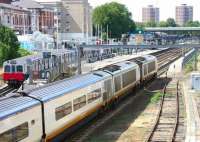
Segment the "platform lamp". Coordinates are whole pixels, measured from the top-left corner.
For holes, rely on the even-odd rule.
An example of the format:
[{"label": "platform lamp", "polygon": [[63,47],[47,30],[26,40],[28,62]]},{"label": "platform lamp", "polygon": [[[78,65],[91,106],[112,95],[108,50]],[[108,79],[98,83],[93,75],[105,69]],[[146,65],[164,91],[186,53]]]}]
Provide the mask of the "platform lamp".
[{"label": "platform lamp", "polygon": [[57,7],[54,8],[54,14],[55,12],[57,17],[56,22],[56,34],[57,32],[56,37],[56,47],[58,51],[58,45],[59,47],[58,43],[58,39],[59,29],[58,25],[59,27],[59,20],[58,16],[59,16]]}]

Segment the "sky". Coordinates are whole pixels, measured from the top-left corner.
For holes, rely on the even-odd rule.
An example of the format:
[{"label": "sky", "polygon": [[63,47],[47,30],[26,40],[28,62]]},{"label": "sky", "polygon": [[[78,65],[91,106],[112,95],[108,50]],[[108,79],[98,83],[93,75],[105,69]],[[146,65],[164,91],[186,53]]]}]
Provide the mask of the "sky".
[{"label": "sky", "polygon": [[153,5],[160,8],[160,21],[165,20],[170,17],[173,18],[175,18],[175,6],[178,5],[183,4],[187,4],[193,6],[193,10],[194,20],[199,20],[200,22],[200,0],[88,0],[90,4],[94,7],[98,6],[107,2],[111,2],[113,1],[121,3],[126,5],[129,10],[132,14],[132,17],[134,21],[142,22],[142,7],[144,7],[148,5]]}]

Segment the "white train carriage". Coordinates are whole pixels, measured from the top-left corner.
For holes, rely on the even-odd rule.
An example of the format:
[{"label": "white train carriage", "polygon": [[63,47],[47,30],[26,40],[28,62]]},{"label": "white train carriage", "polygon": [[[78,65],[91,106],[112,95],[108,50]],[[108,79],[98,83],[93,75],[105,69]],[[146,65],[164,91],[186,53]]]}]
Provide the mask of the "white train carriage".
[{"label": "white train carriage", "polygon": [[124,94],[132,88],[136,86],[140,83],[140,71],[139,66],[135,63],[127,61],[123,62],[122,62],[111,65],[108,66],[103,68],[102,70],[112,75],[113,76],[111,89],[113,90],[112,92],[112,96],[109,96],[108,102],[112,100],[112,99],[116,99],[120,96]]},{"label": "white train carriage", "polygon": [[140,72],[141,82],[145,82],[152,78],[157,76],[158,67],[157,58],[155,56],[151,55],[145,55],[131,60],[129,61],[134,62],[138,64],[140,68]]},{"label": "white train carriage", "polygon": [[105,87],[105,82],[112,79],[112,76],[107,73],[101,71],[97,71],[97,72],[76,77],[68,80],[64,80],[56,83],[51,84],[51,85],[33,90],[29,93],[30,90],[22,94],[26,95],[26,94],[30,95],[33,99],[26,97],[18,96],[20,97],[12,97],[4,99],[4,101],[0,101],[0,141],[3,142],[17,141],[26,142],[38,142],[43,138],[48,141],[59,141],[62,136],[72,130],[79,124],[80,124],[93,116],[95,116],[103,104],[103,94],[109,93],[108,92]]}]

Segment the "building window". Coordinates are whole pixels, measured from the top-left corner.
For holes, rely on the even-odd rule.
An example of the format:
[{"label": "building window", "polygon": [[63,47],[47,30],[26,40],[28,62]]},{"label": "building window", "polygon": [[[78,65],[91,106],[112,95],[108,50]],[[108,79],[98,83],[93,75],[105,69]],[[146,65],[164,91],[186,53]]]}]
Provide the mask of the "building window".
[{"label": "building window", "polygon": [[101,89],[96,89],[98,90],[93,91],[90,93],[88,95],[87,100],[88,98],[88,103],[92,103],[93,102],[101,97]]},{"label": "building window", "polygon": [[10,23],[10,18],[11,17],[7,16],[7,23]]},{"label": "building window", "polygon": [[75,111],[81,108],[86,105],[86,95],[83,96],[76,99],[75,98],[73,102],[74,110]]},{"label": "building window", "polygon": [[16,127],[5,132],[1,134],[0,135],[0,142],[17,142],[22,140],[26,138],[26,136],[27,138],[29,133],[28,126],[28,122],[27,122],[25,123],[24,123]]},{"label": "building window", "polygon": [[55,112],[56,116],[56,120],[58,120],[62,118],[71,113],[72,113],[72,104],[73,103],[69,102],[65,104],[57,108],[56,108]]}]

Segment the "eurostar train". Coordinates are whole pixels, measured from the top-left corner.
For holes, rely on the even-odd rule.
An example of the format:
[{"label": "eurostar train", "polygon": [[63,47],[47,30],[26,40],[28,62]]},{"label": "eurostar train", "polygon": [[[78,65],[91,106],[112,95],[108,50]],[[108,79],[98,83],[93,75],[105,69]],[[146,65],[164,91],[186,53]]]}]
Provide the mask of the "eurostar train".
[{"label": "eurostar train", "polygon": [[85,123],[89,121],[94,117],[124,96],[135,87],[140,85],[156,76],[158,71],[157,58],[151,55],[146,55],[130,61],[126,61],[107,66],[99,70],[86,74],[73,77],[72,78],[56,82],[39,88],[15,93],[6,98],[0,98],[0,142],[40,142],[38,141],[53,142],[62,141],[71,133]]}]

